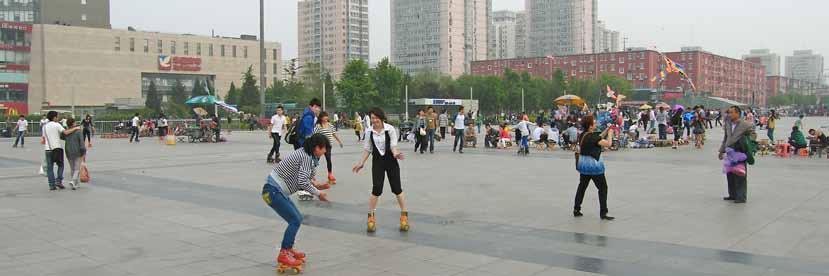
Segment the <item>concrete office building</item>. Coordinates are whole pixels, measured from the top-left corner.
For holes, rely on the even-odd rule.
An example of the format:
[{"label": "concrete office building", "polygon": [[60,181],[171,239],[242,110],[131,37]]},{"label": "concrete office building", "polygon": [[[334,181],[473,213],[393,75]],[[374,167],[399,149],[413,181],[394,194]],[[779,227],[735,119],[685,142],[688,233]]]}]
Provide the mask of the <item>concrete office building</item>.
[{"label": "concrete office building", "polygon": [[299,50],[298,61],[300,66],[310,63],[316,63],[320,64],[322,71],[330,73],[334,79],[338,79],[342,71],[349,61],[357,59],[369,63],[369,23],[368,0],[303,0],[298,3],[298,42]]},{"label": "concrete office building", "polygon": [[489,41],[487,37],[489,21],[491,14],[491,0],[391,0],[391,62],[406,73],[413,73],[429,71],[437,72],[456,77],[466,73],[472,61],[486,59]]},{"label": "concrete office building", "polygon": [[749,54],[743,55],[743,59],[749,61],[762,64],[765,68],[766,72],[766,76],[781,76],[780,67],[781,61],[780,56],[772,52],[768,49],[752,49]]},{"label": "concrete office building", "polygon": [[794,56],[787,56],[785,60],[785,76],[792,79],[803,80],[818,83],[822,83],[824,79],[823,77],[824,67],[824,59],[822,55],[816,54],[811,50],[799,50],[794,52]]},{"label": "concrete office building", "polygon": [[[43,109],[69,110],[74,106],[77,113],[93,111],[107,106],[134,108],[144,106],[148,88],[152,82],[165,97],[179,81],[189,93],[196,81],[208,84],[223,98],[233,81],[240,88],[242,73],[252,66],[254,76],[259,76],[259,43],[254,36],[243,36],[239,38],[230,38],[109,29],[54,25],[45,25],[44,34],[46,40],[45,55],[33,55],[31,61],[30,90],[28,94],[28,110],[35,113]],[[268,42],[266,46],[266,61],[265,74],[267,83],[279,80],[282,66],[280,43]],[[36,34],[32,40],[32,48],[39,49],[43,40]],[[34,33],[41,33],[41,25],[34,25]]]},{"label": "concrete office building", "polygon": [[517,13],[512,11],[508,11],[498,11],[493,13],[493,21],[490,28],[490,47],[488,51],[488,59],[508,59],[516,57],[517,49],[516,45],[517,39],[516,40],[517,33],[516,32],[517,26],[516,21]]},{"label": "concrete office building", "polygon": [[528,15],[529,30],[527,47],[529,56],[569,55],[594,53],[594,34],[596,22],[597,1],[593,0],[526,0],[525,4]]}]

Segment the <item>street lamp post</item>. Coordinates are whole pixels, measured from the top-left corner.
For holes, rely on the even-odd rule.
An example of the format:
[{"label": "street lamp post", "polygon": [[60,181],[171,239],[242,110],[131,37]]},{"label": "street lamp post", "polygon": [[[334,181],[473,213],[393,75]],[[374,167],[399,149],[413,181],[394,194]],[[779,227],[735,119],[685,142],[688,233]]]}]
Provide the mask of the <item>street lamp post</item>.
[{"label": "street lamp post", "polygon": [[265,75],[265,63],[266,53],[265,49],[264,24],[264,0],[260,0],[260,56],[260,67],[259,71],[260,75],[260,118],[265,118],[265,110],[264,106],[265,102],[265,88],[266,84]]}]

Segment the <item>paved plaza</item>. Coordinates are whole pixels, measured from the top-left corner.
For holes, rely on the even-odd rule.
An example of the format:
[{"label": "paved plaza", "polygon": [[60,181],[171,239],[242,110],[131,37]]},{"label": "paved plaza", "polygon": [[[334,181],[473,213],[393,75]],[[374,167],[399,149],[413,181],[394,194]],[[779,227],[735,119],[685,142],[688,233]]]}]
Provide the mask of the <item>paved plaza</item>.
[{"label": "paved plaza", "polygon": [[[749,203],[740,205],[722,200],[727,187],[716,154],[722,130],[711,130],[704,150],[664,148],[607,152],[610,215],[618,217],[613,222],[600,221],[595,186],[588,190],[581,219],[572,217],[573,198],[578,180],[571,151],[534,152],[528,157],[519,157],[511,150],[467,149],[464,155],[452,154],[450,140],[438,144],[435,155],[413,154],[413,144],[401,144],[407,159],[401,162],[403,186],[408,198],[412,228],[407,234],[397,231],[398,210],[390,190],[386,189],[378,209],[378,232],[366,234],[365,223],[371,182],[369,171],[356,175],[350,172],[362,149],[351,129],[339,132],[347,146],[333,149],[335,174],[340,182],[328,193],[332,203],[298,202],[305,219],[296,246],[309,254],[305,275],[628,275],[632,276],[653,275],[829,275],[829,159],[758,157],[757,165],[749,168]],[[223,144],[180,144],[170,147],[148,137],[139,144],[128,144],[126,139],[97,139],[87,161],[93,180],[77,191],[50,192],[45,178],[37,174],[43,147],[30,137],[26,149],[12,149],[8,139],[0,140],[0,275],[275,275],[275,251],[286,225],[262,200],[260,192],[271,166],[264,162],[270,143],[264,132],[233,132]],[[778,123],[777,138],[787,138],[793,119],[787,118]],[[807,118],[806,127],[829,126],[829,118]],[[322,177],[324,161],[318,169]]]}]

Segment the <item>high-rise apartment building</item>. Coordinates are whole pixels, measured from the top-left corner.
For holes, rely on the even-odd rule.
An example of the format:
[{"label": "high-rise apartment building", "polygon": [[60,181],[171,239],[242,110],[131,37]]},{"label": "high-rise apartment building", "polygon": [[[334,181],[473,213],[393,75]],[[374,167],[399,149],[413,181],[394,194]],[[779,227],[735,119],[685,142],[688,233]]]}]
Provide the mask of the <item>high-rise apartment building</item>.
[{"label": "high-rise apartment building", "polygon": [[42,8],[44,19],[44,23],[49,24],[99,28],[111,28],[110,19],[110,0],[62,0],[54,1],[44,0]]},{"label": "high-rise apartment building", "polygon": [[594,38],[594,48],[593,52],[595,53],[616,52],[620,51],[620,32],[608,29],[603,21],[597,21],[597,24],[595,25]]},{"label": "high-rise apartment building", "polygon": [[527,44],[528,56],[568,55],[593,53],[594,48],[594,35],[596,20],[597,1],[593,0],[526,0],[525,4],[528,15],[528,23],[529,27]]},{"label": "high-rise apartment building", "polygon": [[781,76],[780,71],[780,62],[781,64],[780,56],[772,52],[768,49],[752,49],[749,54],[743,55],[743,59],[749,61],[762,64],[765,68],[766,72],[766,76]]},{"label": "high-rise apartment building", "polygon": [[486,59],[489,41],[488,35],[491,13],[491,0],[391,0],[391,62],[400,68],[406,73],[414,73],[426,71],[438,72],[456,77],[466,73],[472,61]]},{"label": "high-rise apartment building", "polygon": [[301,67],[309,63],[319,63],[322,71],[330,73],[337,80],[342,71],[349,61],[359,59],[369,63],[369,25],[368,0],[303,0],[298,2],[298,62]]},{"label": "high-rise apartment building", "polygon": [[785,63],[786,68],[785,73],[788,78],[808,81],[816,83],[823,83],[824,59],[822,55],[816,54],[811,50],[799,50],[794,52],[794,56],[786,56]]},{"label": "high-rise apartment building", "polygon": [[498,11],[493,13],[492,23],[490,29],[490,33],[489,37],[490,41],[490,47],[488,51],[488,59],[508,59],[516,57],[517,49],[517,32],[516,34],[517,24],[516,19],[517,13],[512,11],[508,11]]},{"label": "high-rise apartment building", "polygon": [[516,12],[516,31],[515,29],[516,35],[516,57],[524,57],[528,56],[527,45],[527,36],[529,27],[528,22],[527,11]]}]

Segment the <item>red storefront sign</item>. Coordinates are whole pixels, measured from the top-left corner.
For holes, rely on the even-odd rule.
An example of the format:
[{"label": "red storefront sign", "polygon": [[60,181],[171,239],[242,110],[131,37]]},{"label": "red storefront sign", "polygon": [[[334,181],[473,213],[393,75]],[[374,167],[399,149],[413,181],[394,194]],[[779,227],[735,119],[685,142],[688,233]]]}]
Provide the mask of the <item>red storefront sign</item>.
[{"label": "red storefront sign", "polygon": [[0,50],[5,50],[21,52],[31,52],[31,48],[28,46],[19,46],[4,44],[0,44]]},{"label": "red storefront sign", "polygon": [[22,31],[30,33],[32,32],[32,25],[23,23],[15,22],[0,21],[0,29],[5,29]]},{"label": "red storefront sign", "polygon": [[16,90],[23,91],[27,91],[28,89],[28,84],[24,83],[0,83],[0,89]]},{"label": "red storefront sign", "polygon": [[159,70],[164,71],[178,71],[197,72],[201,70],[201,58],[193,57],[164,56],[159,56],[158,58]]},{"label": "red storefront sign", "polygon": [[24,71],[28,71],[30,70],[30,66],[29,65],[15,64],[7,63],[9,64],[0,64],[0,70],[9,70]]}]

